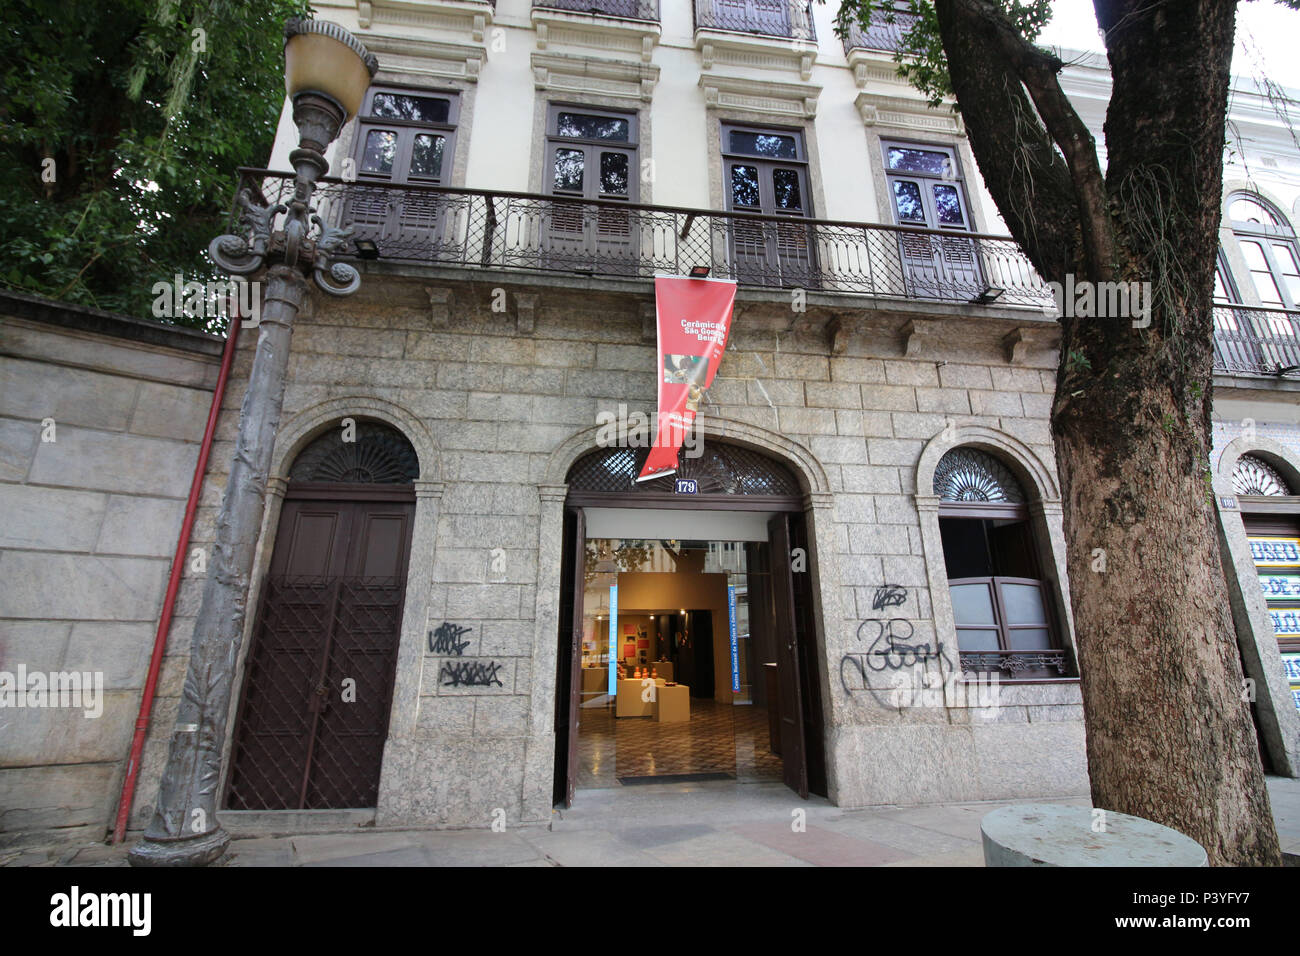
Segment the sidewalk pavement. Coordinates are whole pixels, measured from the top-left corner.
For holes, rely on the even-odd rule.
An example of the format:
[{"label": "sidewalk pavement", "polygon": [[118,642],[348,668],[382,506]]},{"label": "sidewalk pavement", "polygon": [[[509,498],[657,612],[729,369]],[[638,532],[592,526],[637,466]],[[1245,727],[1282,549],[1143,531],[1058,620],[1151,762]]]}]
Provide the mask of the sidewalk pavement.
[{"label": "sidewalk pavement", "polygon": [[[803,801],[780,784],[699,783],[634,786],[581,792],[576,808],[555,812],[550,825],[516,826],[499,833],[486,828],[454,830],[357,828],[349,831],[294,835],[236,837],[221,866],[983,866],[980,821],[987,812],[1013,803],[1051,802],[1088,807],[1088,799],[1047,800],[1029,797],[1014,801],[853,810],[834,807],[821,797]],[[125,866],[130,841],[117,847],[96,843],[0,849],[0,866]],[[1269,777],[1268,787],[1282,848],[1300,855],[1300,779]],[[791,827],[805,810],[802,833]]]}]

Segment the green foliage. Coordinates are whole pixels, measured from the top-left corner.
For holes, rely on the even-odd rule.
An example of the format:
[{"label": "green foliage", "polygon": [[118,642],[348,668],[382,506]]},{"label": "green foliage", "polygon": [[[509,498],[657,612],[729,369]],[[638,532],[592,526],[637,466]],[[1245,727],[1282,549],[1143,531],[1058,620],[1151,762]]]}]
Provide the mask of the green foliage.
[{"label": "green foliage", "polygon": [[[203,282],[216,275],[204,252],[212,237],[224,231],[239,165],[262,165],[269,155],[283,99],[282,25],[289,16],[310,14],[304,0],[9,0],[0,7],[0,159],[9,188],[0,193],[0,284],[15,289],[141,317],[151,316],[152,285],[176,274]],[[205,320],[178,317],[177,322],[202,326]]]},{"label": "green foliage", "polygon": [[[953,94],[935,11],[932,0],[843,0],[836,17],[835,35],[843,39],[855,25],[867,25],[874,15],[876,21],[899,25],[904,29],[902,46],[893,54],[899,75],[926,96],[931,107],[938,107],[946,100],[952,100]],[[1032,42],[1051,18],[1050,0],[997,0],[1022,35]]]}]

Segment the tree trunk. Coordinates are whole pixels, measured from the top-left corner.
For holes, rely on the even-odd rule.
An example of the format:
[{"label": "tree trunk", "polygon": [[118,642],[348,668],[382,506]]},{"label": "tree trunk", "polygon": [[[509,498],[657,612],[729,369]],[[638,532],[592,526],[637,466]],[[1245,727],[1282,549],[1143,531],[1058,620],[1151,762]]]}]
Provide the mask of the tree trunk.
[{"label": "tree trunk", "polygon": [[[1062,489],[1068,568],[1083,691],[1093,806],[1148,818],[1187,834],[1206,848],[1211,864],[1274,864],[1282,862],[1243,684],[1206,478],[1208,407],[1189,421],[1149,362],[1134,361],[1094,379],[1075,396],[1059,388],[1052,424]],[[1065,375],[1066,388],[1082,384]]]},{"label": "tree trunk", "polygon": [[[1072,283],[1148,282],[1150,320],[1065,306],[1052,428],[1062,491],[1070,590],[1079,654],[1093,804],[1167,824],[1203,844],[1213,865],[1279,864],[1281,856],[1250,716],[1219,553],[1209,477],[1213,324],[1210,304],[1218,234],[1225,118],[1236,4],[1219,0],[1187,0],[1173,8],[1140,0],[1096,0],[1099,24],[1105,30],[1113,87],[1105,128],[1109,166],[1103,178],[1092,141],[1055,81],[1060,62],[1024,42],[992,0],[936,0],[939,27],[951,78],[983,176],[1009,227],[1046,280]],[[1044,150],[1045,141],[1061,151],[1053,160]]]}]

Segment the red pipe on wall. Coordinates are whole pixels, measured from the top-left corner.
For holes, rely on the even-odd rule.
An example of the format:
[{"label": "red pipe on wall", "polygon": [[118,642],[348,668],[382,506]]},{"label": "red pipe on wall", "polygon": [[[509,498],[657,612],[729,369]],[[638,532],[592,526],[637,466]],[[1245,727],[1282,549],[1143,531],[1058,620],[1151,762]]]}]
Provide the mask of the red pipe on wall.
[{"label": "red pipe on wall", "polygon": [[174,556],[128,759],[112,841],[116,844],[123,841],[132,805],[144,742],[151,716],[152,707],[168,634],[213,438],[232,364],[242,320],[236,307],[231,309],[232,316],[211,406],[194,473],[177,546]]}]

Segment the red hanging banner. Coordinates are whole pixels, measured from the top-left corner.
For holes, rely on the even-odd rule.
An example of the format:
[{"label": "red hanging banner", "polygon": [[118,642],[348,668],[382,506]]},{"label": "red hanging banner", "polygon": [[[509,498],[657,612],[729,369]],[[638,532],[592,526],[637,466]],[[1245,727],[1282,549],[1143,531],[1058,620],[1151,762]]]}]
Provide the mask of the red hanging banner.
[{"label": "red hanging banner", "polygon": [[737,284],[731,280],[655,277],[659,364],[657,429],[654,444],[636,481],[648,480],[676,472],[682,444],[694,421],[703,392],[711,385],[727,342]]}]

